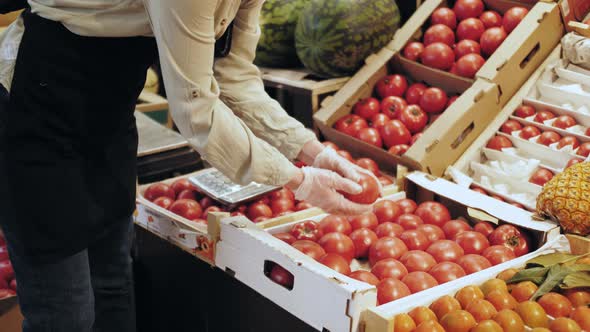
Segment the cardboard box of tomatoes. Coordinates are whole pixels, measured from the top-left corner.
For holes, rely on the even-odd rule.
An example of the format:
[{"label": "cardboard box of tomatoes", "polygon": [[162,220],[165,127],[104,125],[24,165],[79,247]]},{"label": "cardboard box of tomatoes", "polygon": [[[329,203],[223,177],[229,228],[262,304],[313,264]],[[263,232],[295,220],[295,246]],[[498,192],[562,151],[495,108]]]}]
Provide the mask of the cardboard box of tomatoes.
[{"label": "cardboard box of tomatoes", "polygon": [[544,184],[571,165],[589,159],[590,151],[590,112],[587,107],[590,103],[590,95],[583,87],[590,79],[590,72],[561,59],[561,48],[559,45],[482,134],[457,162],[447,170],[447,175],[462,186],[469,187],[478,192],[506,202],[505,205],[512,204],[532,212],[536,211],[536,200]]},{"label": "cardboard box of tomatoes", "polygon": [[[579,264],[585,264],[583,256],[589,252],[572,250],[579,246],[577,238],[570,242],[565,236],[560,235],[536,251],[518,258],[448,283],[443,287],[436,287],[423,294],[408,296],[396,302],[369,309],[363,314],[363,323],[367,332],[395,331],[406,325],[411,325],[414,331],[489,331],[491,325],[498,325],[500,330],[531,330],[535,327],[551,327],[553,331],[580,331],[581,329],[560,329],[558,325],[571,325],[584,324],[584,331],[588,326],[588,318],[574,313],[574,309],[582,307],[581,311],[588,314],[588,295],[585,289],[560,290],[557,286],[547,288],[537,296],[536,293],[545,280],[552,282],[547,275],[536,274],[543,280],[532,283],[523,270],[527,267],[536,266],[537,271],[544,267],[553,268],[553,278],[565,278],[564,272],[561,276],[554,272],[566,270],[557,262],[569,259],[573,265],[577,259],[582,259]],[[518,272],[521,282],[511,280]],[[570,317],[577,323],[562,321]],[[527,314],[530,310],[534,310],[533,314]],[[479,324],[481,329],[475,329]],[[554,322],[560,317],[560,321]]]},{"label": "cardboard box of tomatoes", "polygon": [[[376,204],[373,213],[348,218],[324,214],[263,229],[242,217],[232,217],[221,220],[220,240],[217,245],[216,265],[318,330],[341,331],[362,331],[359,318],[366,309],[387,303],[394,306],[398,299],[414,293],[426,294],[433,287],[515,258],[540,247],[547,241],[559,235],[559,228],[552,223],[533,221],[530,215],[518,208],[499,208],[498,202],[488,197],[472,195],[468,190],[443,179],[436,179],[424,173],[414,172],[407,177],[406,193],[391,194]],[[402,290],[389,287],[391,282],[403,283]],[[456,272],[448,274],[449,265]]]},{"label": "cardboard box of tomatoes", "polygon": [[575,31],[585,36],[590,37],[590,26],[587,24],[590,23],[590,17],[588,17],[590,13],[590,0],[560,0],[556,2],[558,2],[562,13],[563,20],[568,31]]}]

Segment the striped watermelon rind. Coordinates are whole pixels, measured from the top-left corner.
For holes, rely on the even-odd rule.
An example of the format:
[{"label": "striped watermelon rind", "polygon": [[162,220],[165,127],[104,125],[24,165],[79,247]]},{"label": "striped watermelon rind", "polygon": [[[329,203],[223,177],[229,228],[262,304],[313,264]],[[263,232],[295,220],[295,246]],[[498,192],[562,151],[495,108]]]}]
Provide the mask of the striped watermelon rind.
[{"label": "striped watermelon rind", "polygon": [[347,76],[353,74],[363,65],[364,61],[369,55],[378,51],[391,41],[395,32],[399,28],[401,17],[395,0],[311,0],[305,7],[299,18],[295,32],[295,43],[298,56],[304,65],[316,75],[327,78]]}]

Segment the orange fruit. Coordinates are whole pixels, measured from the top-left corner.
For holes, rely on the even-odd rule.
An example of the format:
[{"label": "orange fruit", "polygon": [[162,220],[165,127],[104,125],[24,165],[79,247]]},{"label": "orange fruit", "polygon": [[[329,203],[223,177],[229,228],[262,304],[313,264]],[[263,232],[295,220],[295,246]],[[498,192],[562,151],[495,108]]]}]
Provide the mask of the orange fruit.
[{"label": "orange fruit", "polygon": [[461,306],[459,302],[454,298],[448,295],[447,295],[438,299],[432,303],[429,307],[435,314],[439,320],[447,314],[453,311],[461,310]]},{"label": "orange fruit", "polygon": [[559,317],[551,322],[549,327],[552,332],[581,332],[582,330],[578,324],[573,320],[569,318],[563,317]]},{"label": "orange fruit", "polygon": [[538,287],[537,285],[530,281],[525,281],[517,284],[512,287],[511,294],[518,302],[528,301],[536,291],[537,291]]},{"label": "orange fruit", "polygon": [[582,329],[586,331],[590,331],[590,308],[584,306],[580,306],[573,310],[570,315],[570,318],[574,320]]},{"label": "orange fruit", "polygon": [[572,304],[574,308],[581,306],[587,306],[590,302],[590,292],[586,289],[569,289],[564,292],[564,294]]},{"label": "orange fruit", "polygon": [[555,292],[551,292],[544,295],[536,301],[544,308],[544,309],[547,314],[555,318],[562,317],[568,317],[572,311],[573,307],[572,303],[564,296]]},{"label": "orange fruit", "polygon": [[539,303],[532,301],[526,301],[519,303],[515,311],[517,312],[522,319],[526,325],[532,328],[539,327],[549,327],[549,321],[548,317],[543,308]]},{"label": "orange fruit", "polygon": [[508,292],[508,289],[506,284],[504,280],[499,279],[495,278],[496,279],[492,279],[488,280],[483,284],[480,287],[484,295],[485,296],[486,296],[490,293],[497,290]]},{"label": "orange fruit", "polygon": [[524,323],[520,317],[514,310],[504,309],[499,312],[494,319],[502,328],[504,332],[525,332],[525,327]]},{"label": "orange fruit", "polygon": [[416,325],[412,318],[407,314],[403,313],[405,314],[399,314],[395,316],[394,321],[394,331],[399,332],[409,332],[413,331],[416,327]]},{"label": "orange fruit", "polygon": [[538,327],[533,329],[532,328],[531,332],[550,332],[552,331],[547,328],[540,328]]},{"label": "orange fruit", "polygon": [[492,320],[486,320],[478,323],[478,325],[472,329],[471,330],[470,332],[503,332],[503,330],[501,326],[496,322]]},{"label": "orange fruit", "polygon": [[455,299],[459,301],[461,308],[466,309],[470,303],[474,300],[479,299],[484,299],[484,295],[480,288],[476,286],[470,285],[472,286],[467,286],[458,291],[455,295]]},{"label": "orange fruit", "polygon": [[505,309],[515,309],[518,303],[509,293],[505,291],[496,290],[491,292],[486,296],[486,300],[490,302],[498,311]]},{"label": "orange fruit", "polygon": [[504,270],[504,271],[499,274],[498,274],[497,278],[502,280],[507,281],[512,278],[515,274],[519,272],[519,270],[514,268],[512,268],[510,269]]},{"label": "orange fruit", "polygon": [[441,319],[440,323],[446,331],[461,332],[468,332],[477,325],[477,323],[474,318],[469,312],[462,310],[457,310],[447,314]]},{"label": "orange fruit", "polygon": [[475,319],[475,320],[479,322],[492,319],[497,313],[496,309],[489,301],[481,299],[476,299],[469,304],[466,309]]},{"label": "orange fruit", "polygon": [[410,311],[409,315],[413,320],[416,326],[417,326],[426,321],[431,321],[429,320],[438,321],[437,317],[433,311],[427,307],[421,306],[422,307],[417,307]]},{"label": "orange fruit", "polygon": [[417,326],[418,327],[412,331],[414,332],[446,332],[445,330],[438,322],[434,321],[426,321]]}]

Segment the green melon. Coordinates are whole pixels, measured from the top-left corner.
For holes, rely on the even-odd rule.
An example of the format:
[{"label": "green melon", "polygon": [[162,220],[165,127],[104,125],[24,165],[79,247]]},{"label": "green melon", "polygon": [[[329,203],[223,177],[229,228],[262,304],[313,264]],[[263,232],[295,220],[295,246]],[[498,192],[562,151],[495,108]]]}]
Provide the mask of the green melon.
[{"label": "green melon", "polygon": [[301,13],[295,32],[295,43],[298,56],[304,65],[316,75],[327,78],[347,76],[353,74],[363,65],[364,61],[369,55],[378,51],[391,41],[400,24],[400,13],[395,0],[310,0]]},{"label": "green melon", "polygon": [[255,62],[258,66],[275,67],[280,67],[284,68],[302,66],[297,56],[295,48],[294,35],[295,29],[299,16],[305,5],[310,0],[267,0],[264,4],[261,11],[260,20],[261,36],[257,48]]}]

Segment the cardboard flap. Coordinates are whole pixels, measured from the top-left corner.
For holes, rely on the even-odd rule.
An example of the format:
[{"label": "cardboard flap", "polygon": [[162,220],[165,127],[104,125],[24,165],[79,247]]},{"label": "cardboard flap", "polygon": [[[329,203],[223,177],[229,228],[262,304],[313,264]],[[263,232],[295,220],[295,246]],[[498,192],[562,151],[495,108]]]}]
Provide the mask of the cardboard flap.
[{"label": "cardboard flap", "polygon": [[496,218],[481,210],[470,207],[468,207],[467,210],[468,215],[474,219],[480,221],[484,221],[489,222],[496,225],[499,224],[499,220]]}]

